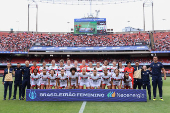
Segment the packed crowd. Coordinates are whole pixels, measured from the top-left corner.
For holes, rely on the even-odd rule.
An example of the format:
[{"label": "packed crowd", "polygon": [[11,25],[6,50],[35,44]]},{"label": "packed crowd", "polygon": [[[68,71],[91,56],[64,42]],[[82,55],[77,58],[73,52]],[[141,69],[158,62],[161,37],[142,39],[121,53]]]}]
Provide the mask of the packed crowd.
[{"label": "packed crowd", "polygon": [[[146,45],[150,45],[149,33],[141,33],[125,34],[121,34],[101,35],[91,35],[93,36],[85,35],[74,36],[73,34],[39,34],[29,33],[31,34],[25,33],[16,33],[18,34],[10,33],[11,34],[7,33],[0,32],[0,51],[6,51],[15,52],[22,51],[20,52],[25,52],[29,51],[30,48],[37,43],[41,44],[43,46],[48,46],[63,47],[67,46],[68,47],[76,47],[95,46],[134,46],[136,42],[145,42]],[[163,51],[170,50],[170,36],[169,38],[170,33],[168,32],[155,32],[154,34],[154,38],[155,48],[152,50],[159,51]]]},{"label": "packed crowd", "polygon": [[63,47],[65,46],[70,47],[74,47],[97,46],[131,46],[135,45],[135,42],[146,42],[146,45],[149,45],[150,41],[149,40],[149,35],[145,33],[127,34],[122,34],[104,35],[96,36],[94,35],[90,36],[78,35],[80,36],[75,36],[72,34],[50,34],[52,35],[46,34],[34,34],[20,33],[16,34],[12,33],[13,34],[4,33],[0,33],[0,51],[12,51],[10,52],[20,51],[24,52],[25,51],[29,51],[29,50],[35,43],[39,43],[43,46],[49,46]]}]

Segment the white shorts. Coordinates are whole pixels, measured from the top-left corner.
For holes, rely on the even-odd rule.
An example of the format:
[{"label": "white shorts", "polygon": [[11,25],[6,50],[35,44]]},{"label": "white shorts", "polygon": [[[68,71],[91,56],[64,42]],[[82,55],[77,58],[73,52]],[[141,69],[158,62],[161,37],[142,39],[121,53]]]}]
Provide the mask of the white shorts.
[{"label": "white shorts", "polygon": [[90,87],[90,86],[89,82],[80,82],[80,86],[84,86],[85,84],[86,87]]},{"label": "white shorts", "polygon": [[100,83],[99,82],[97,83],[91,83],[90,86],[93,87],[97,87],[95,88],[100,87]]},{"label": "white shorts", "polygon": [[32,80],[31,82],[31,86],[36,86],[34,85],[40,86],[40,85],[39,82],[40,84],[39,80],[34,81],[36,80]]},{"label": "white shorts", "polygon": [[124,83],[124,85],[122,85],[122,88],[125,88],[127,86],[131,88],[132,88],[132,83],[131,82],[129,83]]},{"label": "white shorts", "polygon": [[50,86],[56,86],[56,82],[50,82]]},{"label": "white shorts", "polygon": [[102,85],[104,85],[111,86],[110,82],[109,84],[110,81],[102,81]]},{"label": "white shorts", "polygon": [[119,86],[121,82],[122,81],[113,81],[113,85],[115,86]]},{"label": "white shorts", "polygon": [[41,83],[41,85],[48,85],[48,80],[44,81],[42,78]]},{"label": "white shorts", "polygon": [[71,82],[71,86],[75,85],[76,87],[77,83],[75,82]]},{"label": "white shorts", "polygon": [[60,87],[65,87],[66,89],[67,83],[63,84],[62,84],[60,82]]}]

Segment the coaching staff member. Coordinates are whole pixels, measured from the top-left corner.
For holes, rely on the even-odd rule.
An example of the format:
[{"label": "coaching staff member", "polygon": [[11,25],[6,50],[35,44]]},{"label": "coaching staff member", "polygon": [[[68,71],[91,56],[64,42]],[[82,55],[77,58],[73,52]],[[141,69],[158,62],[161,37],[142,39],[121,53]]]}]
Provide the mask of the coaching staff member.
[{"label": "coaching staff member", "polygon": [[[142,86],[142,79],[141,79],[141,69],[142,69],[142,66],[139,65],[139,61],[138,60],[135,62],[135,66],[134,66],[134,86],[132,87],[135,89],[138,87],[138,89],[141,89],[141,86]],[[137,75],[135,76],[135,75]],[[136,77],[136,76],[138,76]]]},{"label": "coaching staff member", "polygon": [[14,76],[15,72],[13,70],[13,68],[11,68],[11,63],[7,63],[7,68],[4,69],[4,72],[2,84],[4,85],[4,99],[2,100],[6,100],[7,90],[9,85],[9,99],[7,100],[10,100],[12,91],[12,84],[13,82],[12,73]]},{"label": "coaching staff member", "polygon": [[22,100],[26,99],[25,98],[25,89],[27,85],[27,89],[30,89],[30,70],[29,61],[27,61],[29,60],[25,61],[25,65],[22,69],[23,75],[22,88]]},{"label": "coaching staff member", "polygon": [[166,80],[166,73],[162,63],[160,62],[158,62],[158,58],[159,57],[155,56],[153,58],[153,61],[150,65],[150,70],[152,70],[152,78],[153,92],[153,96],[154,96],[153,100],[156,100],[156,92],[157,86],[158,84],[159,92],[160,100],[163,101],[162,94],[162,80],[161,69],[164,74],[164,80]]},{"label": "coaching staff member", "polygon": [[22,81],[22,69],[20,63],[17,63],[17,67],[14,68],[15,74],[14,88],[14,91],[13,100],[17,99],[16,98],[17,86],[19,86],[19,100],[21,100],[21,95]]}]

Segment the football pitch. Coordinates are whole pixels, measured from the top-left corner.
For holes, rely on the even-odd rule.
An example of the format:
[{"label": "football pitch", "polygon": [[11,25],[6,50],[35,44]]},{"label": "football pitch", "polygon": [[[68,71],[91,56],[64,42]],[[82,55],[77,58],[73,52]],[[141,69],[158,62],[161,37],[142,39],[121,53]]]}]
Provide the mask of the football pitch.
[{"label": "football pitch", "polygon": [[[147,102],[86,102],[86,106],[82,107],[82,103],[84,102],[26,102],[26,100],[18,100],[18,92],[17,94],[17,98],[16,100],[7,100],[3,101],[3,95],[4,87],[1,83],[0,86],[0,96],[1,94],[0,103],[0,113],[77,113],[79,112],[81,108],[85,108],[84,109],[83,113],[129,113],[169,113],[170,111],[170,106],[169,108],[170,102],[170,77],[167,77],[167,80],[163,81],[163,97],[164,101],[160,101],[159,99],[158,90],[157,91],[157,100],[155,101],[151,100],[147,100]],[[0,77],[0,81],[2,81],[2,77]],[[151,93],[152,91],[152,86],[151,88]],[[8,99],[8,95],[7,94],[7,99]],[[153,99],[153,95],[152,93],[152,97]],[[14,90],[14,89],[15,88],[11,89]],[[13,92],[12,95],[13,97]]]}]

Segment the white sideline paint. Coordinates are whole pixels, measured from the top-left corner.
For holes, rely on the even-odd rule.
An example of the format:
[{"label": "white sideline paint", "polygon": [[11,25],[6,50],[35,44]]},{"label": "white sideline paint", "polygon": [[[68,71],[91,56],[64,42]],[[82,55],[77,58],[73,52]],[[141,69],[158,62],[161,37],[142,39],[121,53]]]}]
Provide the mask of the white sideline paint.
[{"label": "white sideline paint", "polygon": [[80,107],[79,113],[83,113],[84,110],[86,105],[86,101],[85,100],[82,104],[81,109]]}]

